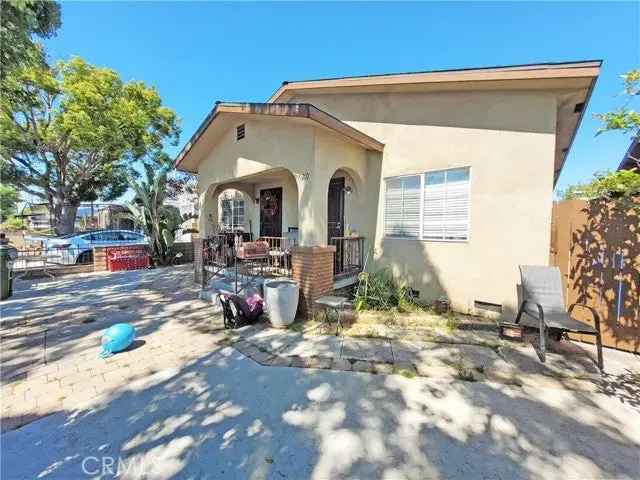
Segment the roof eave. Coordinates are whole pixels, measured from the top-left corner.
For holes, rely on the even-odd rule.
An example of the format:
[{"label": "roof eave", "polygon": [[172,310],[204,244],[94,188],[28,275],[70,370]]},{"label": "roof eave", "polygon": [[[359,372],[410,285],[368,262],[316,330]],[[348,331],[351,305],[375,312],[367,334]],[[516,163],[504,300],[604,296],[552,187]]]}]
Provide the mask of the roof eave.
[{"label": "roof eave", "polygon": [[376,139],[347,124],[314,106],[306,103],[294,104],[281,103],[277,104],[259,103],[246,103],[216,102],[216,104],[178,155],[174,162],[174,168],[191,173],[198,172],[182,167],[181,163],[202,135],[217,116],[223,113],[263,115],[296,118],[307,118],[350,139],[366,149],[381,152],[384,148],[384,144]]},{"label": "roof eave", "polygon": [[289,93],[307,89],[330,88],[353,88],[377,85],[403,85],[425,83],[479,82],[490,81],[572,78],[597,77],[602,63],[600,60],[559,64],[518,65],[506,67],[496,67],[473,69],[438,71],[392,74],[335,78],[331,79],[285,82],[268,98],[268,103],[274,103],[281,100],[286,101]]}]

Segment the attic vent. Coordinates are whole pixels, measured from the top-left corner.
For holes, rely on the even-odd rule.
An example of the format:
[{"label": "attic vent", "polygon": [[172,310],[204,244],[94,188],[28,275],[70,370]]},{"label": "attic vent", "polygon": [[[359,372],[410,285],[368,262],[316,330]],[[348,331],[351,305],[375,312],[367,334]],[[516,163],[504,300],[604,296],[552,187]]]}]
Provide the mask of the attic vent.
[{"label": "attic vent", "polygon": [[236,127],[236,140],[239,141],[245,138],[245,124],[242,124]]},{"label": "attic vent", "polygon": [[575,104],[574,113],[580,113],[583,111],[585,103],[583,102]]}]

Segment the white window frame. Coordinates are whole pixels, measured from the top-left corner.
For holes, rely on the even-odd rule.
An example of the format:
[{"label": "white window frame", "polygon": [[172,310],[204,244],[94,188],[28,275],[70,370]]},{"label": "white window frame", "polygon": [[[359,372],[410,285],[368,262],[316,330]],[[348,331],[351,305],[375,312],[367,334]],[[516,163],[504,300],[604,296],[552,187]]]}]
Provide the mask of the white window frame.
[{"label": "white window frame", "polygon": [[[244,230],[245,226],[246,218],[246,203],[243,198],[224,198],[221,200],[220,211],[220,222],[225,228],[229,228],[233,231],[240,229]],[[231,222],[228,224],[224,222],[224,202],[230,202],[231,208],[230,210]],[[239,207],[236,203],[242,202],[242,223],[235,223],[236,211]]]},{"label": "white window frame", "polygon": [[[470,165],[463,166],[429,170],[415,173],[410,173],[394,176],[384,177],[383,218],[383,236],[385,239],[432,242],[445,243],[469,243],[471,236],[471,199],[472,169]],[[466,239],[429,238],[424,238],[424,193],[425,179],[428,174],[438,173],[453,170],[466,169],[469,171],[469,175],[468,182],[469,186],[468,191],[468,218],[466,235]],[[392,180],[409,177],[414,177],[420,175],[420,187],[421,191],[419,237],[397,236],[387,235],[385,230],[386,222],[386,186],[388,180]]]}]

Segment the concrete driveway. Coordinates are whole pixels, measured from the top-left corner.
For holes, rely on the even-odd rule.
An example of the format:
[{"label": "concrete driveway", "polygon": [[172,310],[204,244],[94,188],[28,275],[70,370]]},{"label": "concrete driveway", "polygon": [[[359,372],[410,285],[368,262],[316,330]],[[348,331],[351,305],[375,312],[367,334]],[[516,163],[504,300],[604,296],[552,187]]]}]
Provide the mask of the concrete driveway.
[{"label": "concrete driveway", "polygon": [[[69,395],[43,416],[1,436],[1,477],[8,480],[42,478],[186,478],[291,479],[372,478],[395,479],[455,478],[554,479],[637,478],[640,470],[640,402],[637,389],[616,386],[585,391],[432,378],[268,366],[261,366],[224,343],[217,318],[211,315],[207,303],[196,301],[188,268],[85,277],[96,287],[91,293],[70,282],[20,293],[3,308],[3,353],[25,350],[27,362],[4,356],[13,369],[2,380],[2,413],[31,397],[17,386],[45,380]],[[121,320],[135,321],[144,344],[107,362],[95,362],[100,331],[107,324]],[[43,347],[23,343],[17,329],[56,324],[51,318],[68,323],[54,338],[47,366],[38,362]],[[83,381],[64,387],[73,375],[55,376],[68,367]],[[53,386],[37,398],[46,399]],[[123,311],[115,306],[119,304],[132,305]],[[87,324],[81,321],[88,316],[96,320]],[[50,287],[49,294],[36,295]]]}]

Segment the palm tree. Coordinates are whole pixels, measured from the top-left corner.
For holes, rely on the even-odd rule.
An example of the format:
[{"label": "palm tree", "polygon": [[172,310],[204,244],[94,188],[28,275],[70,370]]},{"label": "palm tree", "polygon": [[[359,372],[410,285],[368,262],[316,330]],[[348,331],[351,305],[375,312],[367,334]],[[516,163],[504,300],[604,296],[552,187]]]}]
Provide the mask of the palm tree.
[{"label": "palm tree", "polygon": [[127,181],[135,194],[133,201],[126,205],[131,213],[127,217],[133,220],[143,231],[149,240],[153,258],[161,265],[166,265],[173,259],[172,250],[176,232],[181,229],[181,225],[194,216],[190,215],[182,216],[177,207],[164,205],[167,195],[167,176],[170,170],[167,166],[155,171],[151,165],[144,164],[146,180],[136,181],[130,176]]}]

